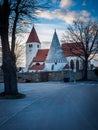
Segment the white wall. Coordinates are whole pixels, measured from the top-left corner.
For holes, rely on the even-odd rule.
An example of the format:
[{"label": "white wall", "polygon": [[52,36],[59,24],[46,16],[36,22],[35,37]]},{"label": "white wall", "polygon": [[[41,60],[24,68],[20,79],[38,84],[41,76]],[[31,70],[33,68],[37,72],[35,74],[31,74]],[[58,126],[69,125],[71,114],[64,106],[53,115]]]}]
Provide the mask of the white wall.
[{"label": "white wall", "polygon": [[58,64],[52,63],[45,63],[45,67],[44,71],[57,71],[62,70],[67,63],[56,63]]}]

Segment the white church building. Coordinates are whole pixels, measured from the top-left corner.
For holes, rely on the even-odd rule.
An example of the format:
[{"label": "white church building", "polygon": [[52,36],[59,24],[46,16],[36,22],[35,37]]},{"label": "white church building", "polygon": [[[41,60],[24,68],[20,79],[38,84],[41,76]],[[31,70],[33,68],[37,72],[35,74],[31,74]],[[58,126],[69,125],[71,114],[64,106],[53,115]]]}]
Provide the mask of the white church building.
[{"label": "white church building", "polygon": [[41,49],[41,43],[38,36],[34,26],[33,27],[29,36],[26,43],[26,70],[27,72],[31,72],[50,71],[60,71],[68,69],[72,69],[75,73],[78,69],[79,70],[83,69],[83,67],[81,59],[80,60],[79,55],[83,55],[82,51],[80,49],[78,45],[77,50],[74,50],[74,52],[79,56],[74,55],[71,50],[70,47],[72,47],[73,44],[76,44],[74,43],[64,43],[60,44],[56,30],[54,32],[52,40],[50,47],[50,49]]}]

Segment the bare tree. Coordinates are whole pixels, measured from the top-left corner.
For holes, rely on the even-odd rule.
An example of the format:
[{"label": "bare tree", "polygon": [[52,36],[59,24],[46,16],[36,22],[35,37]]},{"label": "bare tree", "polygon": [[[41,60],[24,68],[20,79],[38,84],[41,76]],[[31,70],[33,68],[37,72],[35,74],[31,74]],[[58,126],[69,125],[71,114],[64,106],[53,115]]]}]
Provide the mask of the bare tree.
[{"label": "bare tree", "polygon": [[[88,64],[89,63],[91,59],[93,59],[95,55],[98,51],[98,23],[94,21],[91,20],[87,22],[84,22],[80,20],[76,20],[78,21],[74,21],[72,25],[69,26],[67,32],[67,36],[65,33],[64,35],[66,41],[66,37],[69,42],[74,43],[76,43],[72,45],[74,46],[71,46],[71,50],[73,54],[81,58],[83,62],[83,71],[84,71],[83,75],[83,79],[86,80],[87,80]],[[77,53],[78,51],[79,55]]]},{"label": "bare tree", "polygon": [[16,66],[17,68],[22,67],[24,66],[25,62],[25,42],[24,44],[23,39],[21,39],[18,37],[15,44],[15,50],[16,62]]},{"label": "bare tree", "polygon": [[[48,5],[49,1],[32,0],[2,0],[2,2],[0,4],[0,32],[2,48],[2,67],[4,75],[4,95],[14,95],[18,94],[17,79],[16,59],[15,52],[15,47],[16,33],[22,31],[22,30],[24,26],[22,26],[25,21],[34,20],[36,18],[35,14],[39,12],[36,10],[41,10],[46,8],[46,5],[48,8]],[[11,34],[11,46],[10,48],[9,39],[9,38]],[[10,34],[9,33],[10,30]]]}]

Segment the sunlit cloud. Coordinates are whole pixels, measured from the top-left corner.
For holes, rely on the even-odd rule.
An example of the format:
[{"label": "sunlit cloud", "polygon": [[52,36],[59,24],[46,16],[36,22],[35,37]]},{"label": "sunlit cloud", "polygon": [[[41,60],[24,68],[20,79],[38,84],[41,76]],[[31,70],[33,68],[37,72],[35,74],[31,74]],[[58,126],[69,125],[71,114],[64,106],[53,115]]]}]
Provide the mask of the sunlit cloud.
[{"label": "sunlit cloud", "polygon": [[85,21],[83,22],[89,21],[90,17],[90,13],[85,10],[81,11],[78,15],[78,17],[79,19]]},{"label": "sunlit cloud", "polygon": [[71,0],[61,0],[60,5],[61,8],[69,8],[73,5],[74,5],[73,1]]},{"label": "sunlit cloud", "polygon": [[71,24],[74,20],[79,19],[77,18],[86,19],[87,18],[88,19],[90,15],[90,13],[85,10],[79,11],[80,12],[74,11],[68,11],[57,9],[59,10],[49,11],[40,11],[40,15],[38,15],[38,17],[52,20],[53,19],[59,19],[67,23],[67,24]]}]

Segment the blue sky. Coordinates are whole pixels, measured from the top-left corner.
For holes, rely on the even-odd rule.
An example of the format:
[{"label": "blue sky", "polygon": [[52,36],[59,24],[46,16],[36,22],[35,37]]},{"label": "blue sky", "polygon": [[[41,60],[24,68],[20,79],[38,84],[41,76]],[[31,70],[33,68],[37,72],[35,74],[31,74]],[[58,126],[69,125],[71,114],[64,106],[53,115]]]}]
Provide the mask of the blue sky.
[{"label": "blue sky", "polygon": [[60,0],[58,3],[57,0],[52,0],[52,8],[48,9],[45,11],[41,11],[37,10],[38,13],[39,11],[39,15],[37,15],[38,21],[35,22],[35,28],[36,28],[40,41],[45,44],[43,44],[43,48],[45,48],[49,47],[51,42],[55,28],[57,31],[57,35],[58,33],[59,40],[61,40],[64,32],[65,32],[68,25],[68,24],[72,24],[72,21],[78,18],[83,20],[87,20],[91,18],[94,19],[98,19],[98,0]]}]

